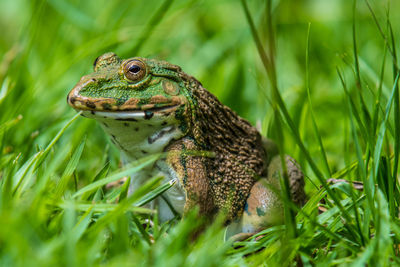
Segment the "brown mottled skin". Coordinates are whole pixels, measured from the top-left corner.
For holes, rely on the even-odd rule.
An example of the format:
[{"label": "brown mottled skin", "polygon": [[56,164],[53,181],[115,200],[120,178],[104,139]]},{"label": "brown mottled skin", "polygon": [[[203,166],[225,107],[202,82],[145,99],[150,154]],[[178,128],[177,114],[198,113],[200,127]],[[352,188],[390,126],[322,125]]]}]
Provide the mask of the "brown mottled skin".
[{"label": "brown mottled skin", "polygon": [[[180,67],[166,62],[143,58],[133,58],[122,61],[114,53],[106,53],[95,61],[95,72],[82,78],[68,96],[68,103],[77,110],[84,110],[83,116],[97,118],[101,124],[107,122],[107,127],[111,137],[131,161],[140,157],[139,149],[147,154],[150,149],[167,152],[167,158],[157,166],[169,180],[176,176],[179,181],[178,191],[183,189],[185,197],[183,213],[198,205],[201,214],[211,218],[219,211],[223,211],[227,217],[227,222],[240,222],[239,230],[233,233],[247,232],[253,233],[273,224],[275,212],[281,218],[282,204],[275,191],[280,190],[279,175],[281,171],[280,161],[276,147],[271,141],[262,138],[257,130],[228,107],[220,103],[215,96],[202,87],[201,83],[191,76],[183,72]],[[286,161],[292,196],[295,203],[302,204],[305,200],[303,175],[294,160],[287,156]],[[131,124],[137,135],[130,135]],[[206,157],[201,152],[209,152]],[[158,129],[152,132],[151,127]],[[151,171],[144,175],[150,176]],[[196,150],[200,153],[190,153]],[[149,127],[147,122],[153,123]]]},{"label": "brown mottled skin", "polygon": [[[201,83],[193,77],[188,75],[177,68],[178,73],[191,93],[192,98],[196,101],[194,116],[192,120],[192,128],[188,135],[194,137],[184,139],[171,144],[167,151],[173,150],[176,145],[181,146],[180,150],[202,150],[214,152],[215,158],[204,157],[186,156],[187,165],[204,166],[201,171],[193,172],[192,176],[186,173],[188,179],[186,186],[193,195],[185,208],[189,209],[192,205],[199,205],[201,212],[206,214],[215,211],[215,206],[219,209],[226,211],[228,220],[236,219],[242,212],[250,191],[257,179],[268,175],[267,165],[269,157],[276,156],[272,153],[268,158],[262,138],[257,129],[244,119],[240,117],[228,107],[224,105],[211,93],[202,87]],[[287,156],[286,162],[293,201],[301,206],[305,200],[303,175],[294,160]],[[278,156],[275,163],[280,165]],[[213,198],[212,202],[205,200]],[[202,165],[198,163],[201,159]]]}]

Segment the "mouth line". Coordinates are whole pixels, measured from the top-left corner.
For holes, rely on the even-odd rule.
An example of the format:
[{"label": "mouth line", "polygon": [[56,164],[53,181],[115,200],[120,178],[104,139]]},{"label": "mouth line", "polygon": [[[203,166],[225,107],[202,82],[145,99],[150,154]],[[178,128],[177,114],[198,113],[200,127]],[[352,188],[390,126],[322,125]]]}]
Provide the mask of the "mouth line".
[{"label": "mouth line", "polygon": [[[155,112],[160,112],[171,109],[176,108],[180,105],[166,105],[166,106],[150,108],[140,109],[133,109],[135,108],[128,109],[112,110],[108,110],[106,111],[111,113],[114,112],[116,113],[121,112],[152,112],[157,113]],[[98,110],[100,111],[93,110],[97,112],[104,111],[106,110]]]},{"label": "mouth line", "polygon": [[[108,111],[100,110],[84,110],[82,111],[88,115],[90,112],[91,116],[90,117],[94,116],[95,117],[101,117],[105,119],[112,119],[122,121],[128,121],[147,120],[151,119],[155,115],[168,115],[176,109],[180,105],[173,105],[171,106],[167,106],[155,108],[141,109],[112,110]],[[86,117],[88,116],[82,115]]]},{"label": "mouth line", "polygon": [[84,111],[103,112],[143,112],[147,111],[156,112],[161,112],[169,109],[176,108],[180,106],[180,104],[170,105],[166,104],[160,107],[146,107],[130,108],[114,109],[100,108],[96,108],[96,105],[90,106],[86,104],[80,105],[70,104],[73,108],[79,111]]}]

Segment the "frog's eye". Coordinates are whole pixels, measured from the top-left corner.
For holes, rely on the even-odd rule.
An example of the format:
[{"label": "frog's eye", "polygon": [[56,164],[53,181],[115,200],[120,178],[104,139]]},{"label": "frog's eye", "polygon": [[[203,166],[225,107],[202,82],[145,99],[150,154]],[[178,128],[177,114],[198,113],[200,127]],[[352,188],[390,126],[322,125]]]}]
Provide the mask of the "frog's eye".
[{"label": "frog's eye", "polygon": [[126,78],[127,79],[131,81],[138,81],[142,79],[146,74],[146,67],[144,63],[138,60],[133,60],[126,62],[123,69],[124,69],[124,74]]}]

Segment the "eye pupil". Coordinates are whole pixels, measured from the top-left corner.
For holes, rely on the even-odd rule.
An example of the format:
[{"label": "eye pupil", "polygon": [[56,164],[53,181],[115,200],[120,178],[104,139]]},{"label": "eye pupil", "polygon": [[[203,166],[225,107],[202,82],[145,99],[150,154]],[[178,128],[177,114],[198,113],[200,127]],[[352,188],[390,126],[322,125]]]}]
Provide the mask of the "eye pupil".
[{"label": "eye pupil", "polygon": [[140,72],[141,71],[141,67],[137,65],[132,65],[131,67],[130,65],[129,72],[130,72],[134,74],[136,74]]}]

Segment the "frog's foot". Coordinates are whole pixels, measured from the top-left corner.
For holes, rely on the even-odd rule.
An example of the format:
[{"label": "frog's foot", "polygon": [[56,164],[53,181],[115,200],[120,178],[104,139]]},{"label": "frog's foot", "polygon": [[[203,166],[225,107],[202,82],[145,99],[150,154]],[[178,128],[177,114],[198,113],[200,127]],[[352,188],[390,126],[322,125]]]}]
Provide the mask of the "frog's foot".
[{"label": "frog's foot", "polygon": [[227,226],[225,239],[228,240],[238,241],[246,239],[251,236],[266,228],[283,222],[283,205],[277,193],[279,190],[279,180],[260,179],[259,181],[255,183],[251,190],[245,206],[243,214],[240,219]]}]

